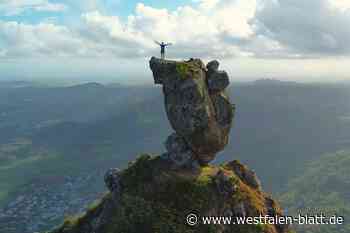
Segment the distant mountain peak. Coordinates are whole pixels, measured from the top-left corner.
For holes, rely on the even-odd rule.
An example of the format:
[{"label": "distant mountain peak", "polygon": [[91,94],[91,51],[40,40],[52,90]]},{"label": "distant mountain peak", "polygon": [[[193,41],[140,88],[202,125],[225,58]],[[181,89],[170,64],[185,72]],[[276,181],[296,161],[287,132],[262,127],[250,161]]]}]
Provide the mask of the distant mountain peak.
[{"label": "distant mountain peak", "polygon": [[261,78],[263,79],[258,79],[254,81],[254,84],[263,85],[295,85],[299,83],[292,81],[285,81],[277,79],[269,78]]},{"label": "distant mountain peak", "polygon": [[80,84],[72,86],[70,87],[72,88],[102,88],[106,87],[102,84],[95,82],[89,82],[87,83]]}]

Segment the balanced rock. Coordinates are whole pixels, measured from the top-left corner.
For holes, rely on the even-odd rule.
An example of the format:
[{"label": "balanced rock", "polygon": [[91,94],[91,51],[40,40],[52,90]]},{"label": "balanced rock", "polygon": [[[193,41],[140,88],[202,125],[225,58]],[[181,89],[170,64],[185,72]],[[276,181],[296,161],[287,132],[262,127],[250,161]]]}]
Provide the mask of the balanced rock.
[{"label": "balanced rock", "polygon": [[162,84],[165,101],[165,107],[168,118],[172,127],[176,132],[176,134],[184,140],[190,149],[193,157],[201,164],[206,164],[213,160],[218,152],[224,149],[228,142],[229,133],[231,128],[234,112],[232,105],[224,90],[228,86],[229,82],[227,73],[223,71],[218,71],[219,63],[216,61],[210,62],[206,67],[200,59],[191,59],[188,61],[174,61],[164,60],[153,57],[150,61],[150,67],[153,73],[155,84]]}]

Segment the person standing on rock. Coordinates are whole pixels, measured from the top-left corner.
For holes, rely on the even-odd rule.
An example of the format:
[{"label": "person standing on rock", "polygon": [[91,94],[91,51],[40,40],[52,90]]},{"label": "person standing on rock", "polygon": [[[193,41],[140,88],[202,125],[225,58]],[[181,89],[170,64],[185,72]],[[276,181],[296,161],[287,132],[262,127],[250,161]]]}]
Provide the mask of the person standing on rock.
[{"label": "person standing on rock", "polygon": [[165,58],[165,48],[168,46],[172,45],[171,43],[167,43],[161,42],[161,43],[157,41],[154,42],[159,45],[161,48],[161,59],[164,60]]}]

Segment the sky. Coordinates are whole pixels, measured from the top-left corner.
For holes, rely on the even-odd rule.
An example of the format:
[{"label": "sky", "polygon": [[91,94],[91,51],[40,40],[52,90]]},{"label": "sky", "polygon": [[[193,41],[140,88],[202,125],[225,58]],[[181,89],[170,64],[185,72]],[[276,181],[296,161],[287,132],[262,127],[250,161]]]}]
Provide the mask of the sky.
[{"label": "sky", "polygon": [[350,0],[183,0],[177,1],[145,0],[0,0],[0,80],[36,79],[107,80],[125,83],[145,82],[152,81],[148,63],[151,56],[159,56],[159,49],[154,40],[174,43],[167,51],[167,58],[181,60],[193,57],[200,58],[206,62],[215,59],[219,60],[222,68],[229,72],[231,79],[236,81],[253,80],[263,78],[272,78],[308,82],[329,82],[341,80],[350,80]]}]

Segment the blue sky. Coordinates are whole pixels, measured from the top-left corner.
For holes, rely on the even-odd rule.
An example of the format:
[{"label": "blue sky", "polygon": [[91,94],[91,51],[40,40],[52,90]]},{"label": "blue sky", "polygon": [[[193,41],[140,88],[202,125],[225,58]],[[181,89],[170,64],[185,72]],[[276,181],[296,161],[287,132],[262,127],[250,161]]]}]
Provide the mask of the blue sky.
[{"label": "blue sky", "polygon": [[168,49],[167,57],[171,59],[187,59],[191,57],[198,57],[206,61],[213,59],[220,60],[223,68],[235,75],[234,80],[251,80],[259,78],[277,78],[285,80],[312,81],[329,81],[350,79],[350,72],[348,68],[350,61],[350,1],[346,0],[191,0],[170,1],[150,0],[145,1],[133,0],[1,0],[0,8],[0,79],[72,79],[93,78],[125,82],[146,82],[151,80],[147,62],[150,57],[159,54],[159,49],[153,40],[161,40],[173,42],[173,46]]},{"label": "blue sky", "polygon": [[[48,12],[42,11],[42,12],[27,10],[20,14],[7,16],[5,15],[0,15],[0,20],[11,21],[19,21],[29,23],[39,23],[50,18],[55,18],[58,22],[62,23],[67,22],[67,19],[75,20],[79,20],[81,14],[87,11],[98,10],[102,12],[107,15],[117,15],[121,17],[121,18],[125,18],[134,13],[135,7],[140,1],[138,0],[90,0],[86,1],[76,0],[53,0],[49,3],[58,4],[63,4],[67,6],[67,10],[60,12]],[[165,8],[171,10],[175,10],[177,7],[185,5],[194,5],[195,2],[187,0],[168,1],[156,0],[141,1],[143,2],[146,5],[157,8]],[[85,3],[87,2],[92,2],[89,4]]]}]

